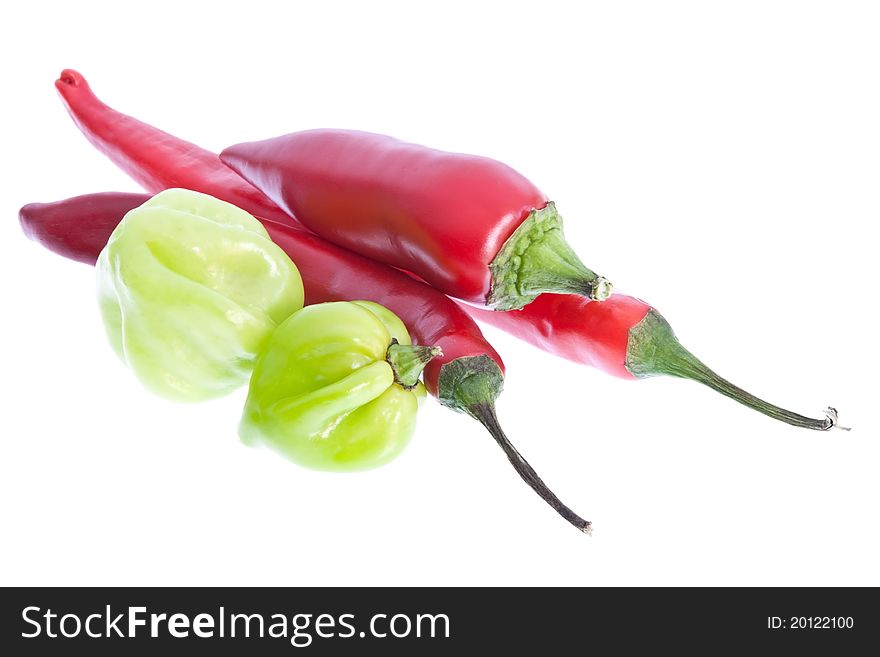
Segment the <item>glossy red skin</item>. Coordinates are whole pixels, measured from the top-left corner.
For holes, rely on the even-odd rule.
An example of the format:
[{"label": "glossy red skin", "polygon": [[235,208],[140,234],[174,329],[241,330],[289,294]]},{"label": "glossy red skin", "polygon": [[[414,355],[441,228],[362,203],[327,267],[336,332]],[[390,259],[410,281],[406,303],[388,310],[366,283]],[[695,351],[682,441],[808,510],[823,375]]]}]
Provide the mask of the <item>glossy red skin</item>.
[{"label": "glossy red skin", "polygon": [[503,312],[494,312],[460,304],[472,317],[499,328],[548,352],[575,362],[592,366],[612,375],[627,379],[636,379],[625,366],[630,329],[642,321],[652,306],[636,298],[616,293],[603,302],[594,302],[577,295],[543,294],[522,309]]},{"label": "glossy red skin", "polygon": [[221,163],[216,154],[182,140],[111,108],[97,98],[83,76],[75,71],[67,69],[62,72],[55,85],[72,119],[91,143],[146,190],[155,193],[171,187],[177,187],[201,191],[245,209],[256,215],[283,222],[291,220],[262,193]]},{"label": "glossy red skin", "polygon": [[440,346],[444,354],[430,361],[424,371],[424,381],[431,394],[437,395],[440,371],[443,365],[459,358],[486,355],[493,359],[504,373],[504,366],[500,356],[486,340],[476,323],[448,297],[435,289],[387,266],[339,248],[318,237],[300,229],[268,221],[263,223],[272,238],[291,258],[297,265],[303,278],[307,304],[329,301],[365,299],[376,302],[391,310],[405,323],[415,344]]},{"label": "glossy red skin", "polygon": [[222,151],[220,158],[315,233],[336,244],[373,259],[413,273],[447,295],[485,305],[491,284],[489,265],[515,229],[521,225],[531,210],[543,208],[549,199],[529,181],[505,164],[487,158],[441,151],[376,134],[341,130],[310,130],[256,142],[235,145]]},{"label": "glossy red skin", "polygon": [[[440,370],[444,364],[461,357],[488,355],[504,370],[503,362],[471,318],[441,293],[397,271],[326,243],[295,227],[287,228],[292,219],[262,193],[221,162],[218,155],[110,108],[95,97],[83,76],[75,71],[65,69],[55,84],[73,120],[90,142],[146,189],[154,193],[170,187],[181,187],[209,194],[238,206],[260,218],[272,236],[297,264],[305,285],[307,302],[361,299],[373,300],[389,308],[403,320],[416,344],[440,345],[445,355],[433,359],[425,369],[424,380],[429,391],[436,396]],[[80,224],[66,236],[49,231],[50,221],[26,222],[22,215],[23,224],[41,225],[39,242],[65,256],[79,240],[80,250],[89,232],[92,240],[98,233]],[[112,228],[101,238],[90,243],[95,258],[106,243]],[[72,217],[81,216],[71,211],[83,207],[66,205],[69,201],[61,201],[55,209]],[[93,228],[110,225],[106,214],[103,221],[93,213],[85,217]],[[132,208],[147,199],[142,195],[131,195]],[[115,203],[106,207],[108,216],[117,214],[118,207]],[[45,208],[40,217],[58,217]]]},{"label": "glossy red skin", "polygon": [[[443,365],[461,357],[489,355],[504,372],[502,359],[485,339],[476,323],[448,297],[403,273],[337,247],[302,229],[261,218],[270,236],[296,263],[303,280],[306,304],[330,301],[371,300],[383,305],[399,316],[408,328],[415,344],[439,345],[444,353],[430,362],[424,371],[425,385],[436,396],[440,371]],[[49,204],[32,204],[22,209],[20,219],[26,234],[53,252],[93,265],[113,230],[127,211],[144,203],[151,196],[143,194],[106,193],[86,195]]]},{"label": "glossy red skin", "polygon": [[[89,194],[68,199],[59,203],[33,203],[20,208],[19,217],[22,229],[29,238],[40,243],[47,248],[67,258],[92,265],[96,263],[99,252],[107,242],[110,234],[125,213],[144,202],[149,196],[138,194],[108,192],[97,194]],[[77,224],[74,231],[71,226],[72,217]]]}]

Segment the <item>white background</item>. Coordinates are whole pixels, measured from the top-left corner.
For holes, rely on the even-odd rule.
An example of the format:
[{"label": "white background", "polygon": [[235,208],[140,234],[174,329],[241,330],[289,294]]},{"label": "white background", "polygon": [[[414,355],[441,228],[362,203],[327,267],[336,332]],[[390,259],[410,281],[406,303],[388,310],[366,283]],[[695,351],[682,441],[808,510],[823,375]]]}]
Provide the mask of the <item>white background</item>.
[{"label": "white background", "polygon": [[[130,9],[126,3],[15,3],[4,8],[0,38],[3,96],[0,273],[3,283],[3,422],[0,466],[0,581],[4,584],[377,585],[839,585],[880,584],[878,502],[877,220],[880,213],[880,16],[875,2],[368,3],[251,2],[154,2]],[[428,402],[412,445],[398,461],[377,471],[350,476],[311,472],[239,444],[235,432],[244,393],[196,407],[169,404],[145,393],[106,345],[94,300],[92,269],[51,255],[22,236],[16,218],[19,205],[93,191],[137,189],[77,133],[52,84],[63,67],[80,69],[106,103],[209,148],[311,127],[347,127],[381,132],[442,148],[489,155],[515,166],[558,202],[570,240],[590,266],[663,311],[684,343],[720,373],[774,402],[814,415],[833,403],[853,432],[814,433],[773,422],[693,383],[669,379],[629,383],[549,356],[487,328],[510,371],[498,411],[514,442],[561,497],[596,525],[590,539],[555,516],[516,476],[497,447],[474,421]]]}]

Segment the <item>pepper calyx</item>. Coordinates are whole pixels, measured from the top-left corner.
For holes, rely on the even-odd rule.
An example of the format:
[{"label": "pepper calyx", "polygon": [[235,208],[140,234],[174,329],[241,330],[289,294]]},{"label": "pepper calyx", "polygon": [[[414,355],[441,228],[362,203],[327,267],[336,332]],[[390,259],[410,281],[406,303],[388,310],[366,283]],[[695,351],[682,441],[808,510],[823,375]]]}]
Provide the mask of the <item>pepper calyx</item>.
[{"label": "pepper calyx", "polygon": [[401,345],[396,338],[392,338],[391,342],[387,350],[385,359],[391,367],[394,374],[394,382],[407,390],[412,390],[418,384],[420,376],[425,366],[435,357],[442,355],[442,350],[439,346]]},{"label": "pepper calyx", "polygon": [[441,404],[458,412],[465,413],[474,417],[473,408],[479,405],[493,404],[503,389],[504,376],[498,364],[486,355],[457,358],[443,365],[440,371],[437,397]]},{"label": "pepper calyx", "polygon": [[490,292],[486,302],[488,307],[501,311],[518,309],[526,305],[542,293],[567,293],[578,294],[600,302],[611,295],[613,284],[586,267],[565,239],[561,218],[553,202],[548,202],[543,208],[531,210],[528,216],[503,245],[489,266],[492,277]]}]

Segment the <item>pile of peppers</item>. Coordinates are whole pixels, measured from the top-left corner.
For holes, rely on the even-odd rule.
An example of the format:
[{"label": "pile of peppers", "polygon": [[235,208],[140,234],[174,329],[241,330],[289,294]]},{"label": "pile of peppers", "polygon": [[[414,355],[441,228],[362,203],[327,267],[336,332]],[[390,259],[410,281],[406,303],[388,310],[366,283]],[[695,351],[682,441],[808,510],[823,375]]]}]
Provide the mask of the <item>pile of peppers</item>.
[{"label": "pile of peppers", "polygon": [[61,256],[96,266],[99,309],[111,347],[148,390],[172,400],[192,402],[216,397],[249,385],[238,433],[243,444],[266,446],[299,465],[320,470],[353,471],[381,466],[399,455],[413,436],[419,404],[428,392],[452,410],[470,415],[490,433],[524,481],[569,523],[589,534],[592,525],[560,501],[508,439],[494,409],[504,381],[504,364],[473,318],[496,326],[548,352],[631,380],[662,375],[694,380],[768,416],[795,426],[823,431],[837,426],[837,411],[829,407],[821,420],[803,416],[761,400],[717,375],[679,343],[668,322],[648,303],[613,291],[610,281],[589,269],[565,239],[561,216],[554,203],[520,173],[489,158],[434,150],[380,135],[346,130],[311,130],[228,147],[219,156],[117,111],[97,99],[82,74],[65,69],[55,84],[69,113],[88,140],[144,188],[147,194],[104,192],[22,207],[19,219],[26,235]]}]

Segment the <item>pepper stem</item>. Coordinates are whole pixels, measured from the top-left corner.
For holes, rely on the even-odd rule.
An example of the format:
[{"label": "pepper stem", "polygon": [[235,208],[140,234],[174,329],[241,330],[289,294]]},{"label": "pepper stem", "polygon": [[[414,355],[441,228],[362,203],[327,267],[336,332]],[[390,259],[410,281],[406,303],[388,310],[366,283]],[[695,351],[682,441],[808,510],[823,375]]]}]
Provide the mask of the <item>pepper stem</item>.
[{"label": "pepper stem", "polygon": [[489,266],[492,276],[491,290],[486,304],[495,310],[509,310],[521,308],[542,293],[568,293],[581,295],[597,301],[605,300],[611,295],[612,284],[586,267],[565,239],[562,226],[562,220],[551,201],[542,209],[532,210],[527,218],[504,244]]},{"label": "pepper stem", "polygon": [[581,531],[587,534],[592,534],[592,526],[590,522],[583,519],[562,502],[542,480],[532,467],[507,438],[498,421],[494,404],[472,405],[466,412],[483,424],[507,456],[511,464],[520,476],[533,490],[563,518]]},{"label": "pepper stem", "polygon": [[425,366],[435,357],[442,355],[442,350],[438,346],[401,345],[396,338],[393,338],[386,352],[386,360],[392,368],[395,382],[407,390],[411,390],[418,384],[420,376]]},{"label": "pepper stem", "polygon": [[669,324],[656,310],[651,309],[642,321],[630,330],[627,352],[626,368],[635,376],[641,378],[658,375],[665,375],[694,380],[744,405],[768,416],[794,426],[821,431],[826,431],[834,427],[850,430],[838,425],[837,411],[830,406],[825,412],[825,419],[810,418],[779,407],[763,400],[742,389],[716,374],[680,344]]},{"label": "pepper stem", "polygon": [[560,501],[508,439],[498,421],[494,403],[503,386],[503,375],[497,364],[488,355],[458,358],[444,365],[440,375],[438,397],[444,405],[469,415],[481,423],[489,432],[507,456],[511,464],[523,480],[548,504],[563,518],[584,533],[591,534],[592,527],[590,522],[585,520]]}]

